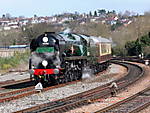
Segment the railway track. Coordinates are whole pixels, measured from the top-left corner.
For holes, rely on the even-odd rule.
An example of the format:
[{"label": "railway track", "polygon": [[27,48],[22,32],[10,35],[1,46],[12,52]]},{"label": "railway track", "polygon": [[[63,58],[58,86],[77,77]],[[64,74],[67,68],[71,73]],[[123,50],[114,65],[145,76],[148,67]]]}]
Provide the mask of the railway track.
[{"label": "railway track", "polygon": [[0,83],[0,87],[3,88],[10,86],[19,84],[24,83],[30,82],[31,81],[30,78],[25,79],[16,81],[14,80],[9,80],[1,82]]},{"label": "railway track", "polygon": [[[46,113],[48,112],[53,113],[59,113],[68,111],[75,108],[80,107],[84,105],[91,104],[95,100],[101,98],[108,97],[110,94],[110,90],[108,86],[111,84],[106,84],[106,85],[98,87],[94,89],[75,95],[62,99],[55,101],[40,105],[30,108],[25,109],[20,111],[15,112],[18,113],[24,113],[28,112],[33,113],[39,112]],[[118,64],[123,65],[128,68],[128,74],[124,77],[116,81],[119,86],[119,90],[122,91],[123,89],[137,80],[142,76],[144,72],[143,72],[142,68],[139,67],[135,65],[126,63],[122,63],[118,62]]]},{"label": "railway track", "polygon": [[32,86],[30,87],[17,90],[4,93],[1,93],[0,96],[0,103],[8,102],[9,101],[23,97],[28,95],[32,94],[33,89],[34,91],[34,86]]},{"label": "railway track", "polygon": [[[38,93],[34,88],[34,86],[30,86],[30,87],[25,88],[13,91],[12,91],[5,93],[1,93],[0,96],[0,103],[2,103],[17,99],[28,96],[34,94]],[[48,87],[43,89],[43,91],[51,90],[52,89],[61,87],[71,84],[73,84],[79,81],[73,81],[71,82],[66,83],[53,86]]]},{"label": "railway track", "polygon": [[147,88],[140,92],[132,96],[121,101],[117,103],[107,107],[103,109],[96,112],[94,113],[117,113],[115,112],[120,113],[136,113],[140,111],[150,105],[150,87],[148,88]]},{"label": "railway track", "polygon": [[[5,93],[1,93],[0,96],[0,102],[2,103],[17,99],[28,96],[34,94],[38,93],[39,92],[35,91],[33,81],[32,83],[30,79],[23,79],[25,80],[11,81],[13,80],[9,81],[1,82],[0,85],[1,89],[0,90],[4,90],[8,89],[8,90],[10,89],[14,91],[2,91]],[[58,88],[71,84],[73,84],[80,81],[81,80],[76,80],[78,81],[74,81],[66,83],[53,86],[48,87],[43,89],[43,92],[51,89]],[[99,73],[103,73],[105,72],[101,72]],[[18,90],[15,90],[16,89]]]},{"label": "railway track", "polygon": [[[29,78],[25,78],[27,79],[20,80],[14,81],[16,80],[11,80],[1,81],[0,84],[0,88],[8,86],[22,83],[29,82],[32,80]],[[12,73],[16,72],[18,76],[19,75],[23,75],[21,74],[28,71],[27,70],[21,71],[22,70],[18,70],[16,71],[10,71],[0,75],[3,76],[4,76],[10,73]],[[15,75],[16,75],[16,74],[15,73]]]}]

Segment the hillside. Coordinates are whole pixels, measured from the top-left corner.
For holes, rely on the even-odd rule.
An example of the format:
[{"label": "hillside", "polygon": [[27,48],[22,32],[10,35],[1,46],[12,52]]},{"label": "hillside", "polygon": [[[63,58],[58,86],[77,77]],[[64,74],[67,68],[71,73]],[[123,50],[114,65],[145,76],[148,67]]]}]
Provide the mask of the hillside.
[{"label": "hillside", "polygon": [[150,32],[150,15],[143,15],[145,16],[134,17],[133,21],[132,23],[125,27],[124,26],[119,28],[116,30],[112,32],[111,33],[111,34],[113,41],[117,43],[117,45],[125,46],[123,45],[128,41],[136,40],[136,39],[141,37],[142,36],[149,33],[147,32]]},{"label": "hillside", "polygon": [[34,38],[45,31],[56,31],[58,32],[63,30],[69,27],[74,32],[91,35],[95,36],[99,36],[111,38],[116,45],[120,47],[124,47],[125,43],[128,41],[135,40],[146,34],[150,31],[150,15],[149,13],[142,16],[127,17],[130,18],[131,18],[132,22],[131,23],[127,25],[123,24],[113,30],[112,29],[112,25],[105,23],[104,24],[101,20],[93,22],[89,21],[83,22],[85,23],[80,23],[80,22],[76,20],[63,23],[64,24],[56,24],[44,23],[29,25],[22,27],[19,29],[8,31],[0,31],[0,41],[1,39],[0,46],[2,46],[16,44],[28,44],[32,38]]}]

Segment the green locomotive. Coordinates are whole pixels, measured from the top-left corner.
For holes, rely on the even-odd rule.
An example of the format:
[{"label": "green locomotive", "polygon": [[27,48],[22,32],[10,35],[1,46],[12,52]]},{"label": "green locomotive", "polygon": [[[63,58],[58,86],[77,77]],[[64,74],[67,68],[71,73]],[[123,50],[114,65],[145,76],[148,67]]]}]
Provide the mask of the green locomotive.
[{"label": "green locomotive", "polygon": [[39,36],[35,39],[33,39],[30,45],[31,55],[29,65],[30,72],[31,76],[35,79],[36,83],[40,81],[44,84],[53,83],[62,83],[80,79],[86,74],[94,74],[104,70],[108,67],[110,58],[111,58],[111,43],[108,39],[104,38],[85,35],[78,34],[74,33],[67,33],[63,32],[59,33],[51,32],[46,32]]}]

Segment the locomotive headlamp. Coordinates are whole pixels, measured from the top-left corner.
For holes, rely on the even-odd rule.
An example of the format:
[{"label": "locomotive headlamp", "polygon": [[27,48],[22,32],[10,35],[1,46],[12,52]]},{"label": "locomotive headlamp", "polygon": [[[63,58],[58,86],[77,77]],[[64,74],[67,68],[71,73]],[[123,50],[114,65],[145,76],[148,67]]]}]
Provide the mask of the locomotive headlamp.
[{"label": "locomotive headlamp", "polygon": [[58,74],[59,73],[59,69],[54,69],[54,74]]},{"label": "locomotive headlamp", "polygon": [[48,37],[43,37],[42,41],[43,39],[43,42],[46,42],[44,43],[48,42]]},{"label": "locomotive headlamp", "polygon": [[43,59],[42,64],[45,68],[48,64],[48,61],[44,60]]}]

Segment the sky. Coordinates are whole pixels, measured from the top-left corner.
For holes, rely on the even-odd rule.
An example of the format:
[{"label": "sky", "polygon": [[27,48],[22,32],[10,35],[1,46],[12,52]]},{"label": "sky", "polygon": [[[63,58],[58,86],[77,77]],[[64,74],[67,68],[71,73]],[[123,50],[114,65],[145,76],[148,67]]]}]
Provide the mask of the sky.
[{"label": "sky", "polygon": [[80,13],[88,13],[91,11],[93,11],[99,9],[106,9],[106,11],[110,11],[114,10],[118,13],[121,12],[125,12],[126,10],[135,12],[141,14],[142,14],[146,11],[150,11],[150,0],[0,0],[0,17],[4,14],[8,13],[12,16],[16,16],[16,17],[20,16],[31,17],[35,14],[38,16],[50,16],[63,13],[68,12],[74,13],[76,11]]}]

